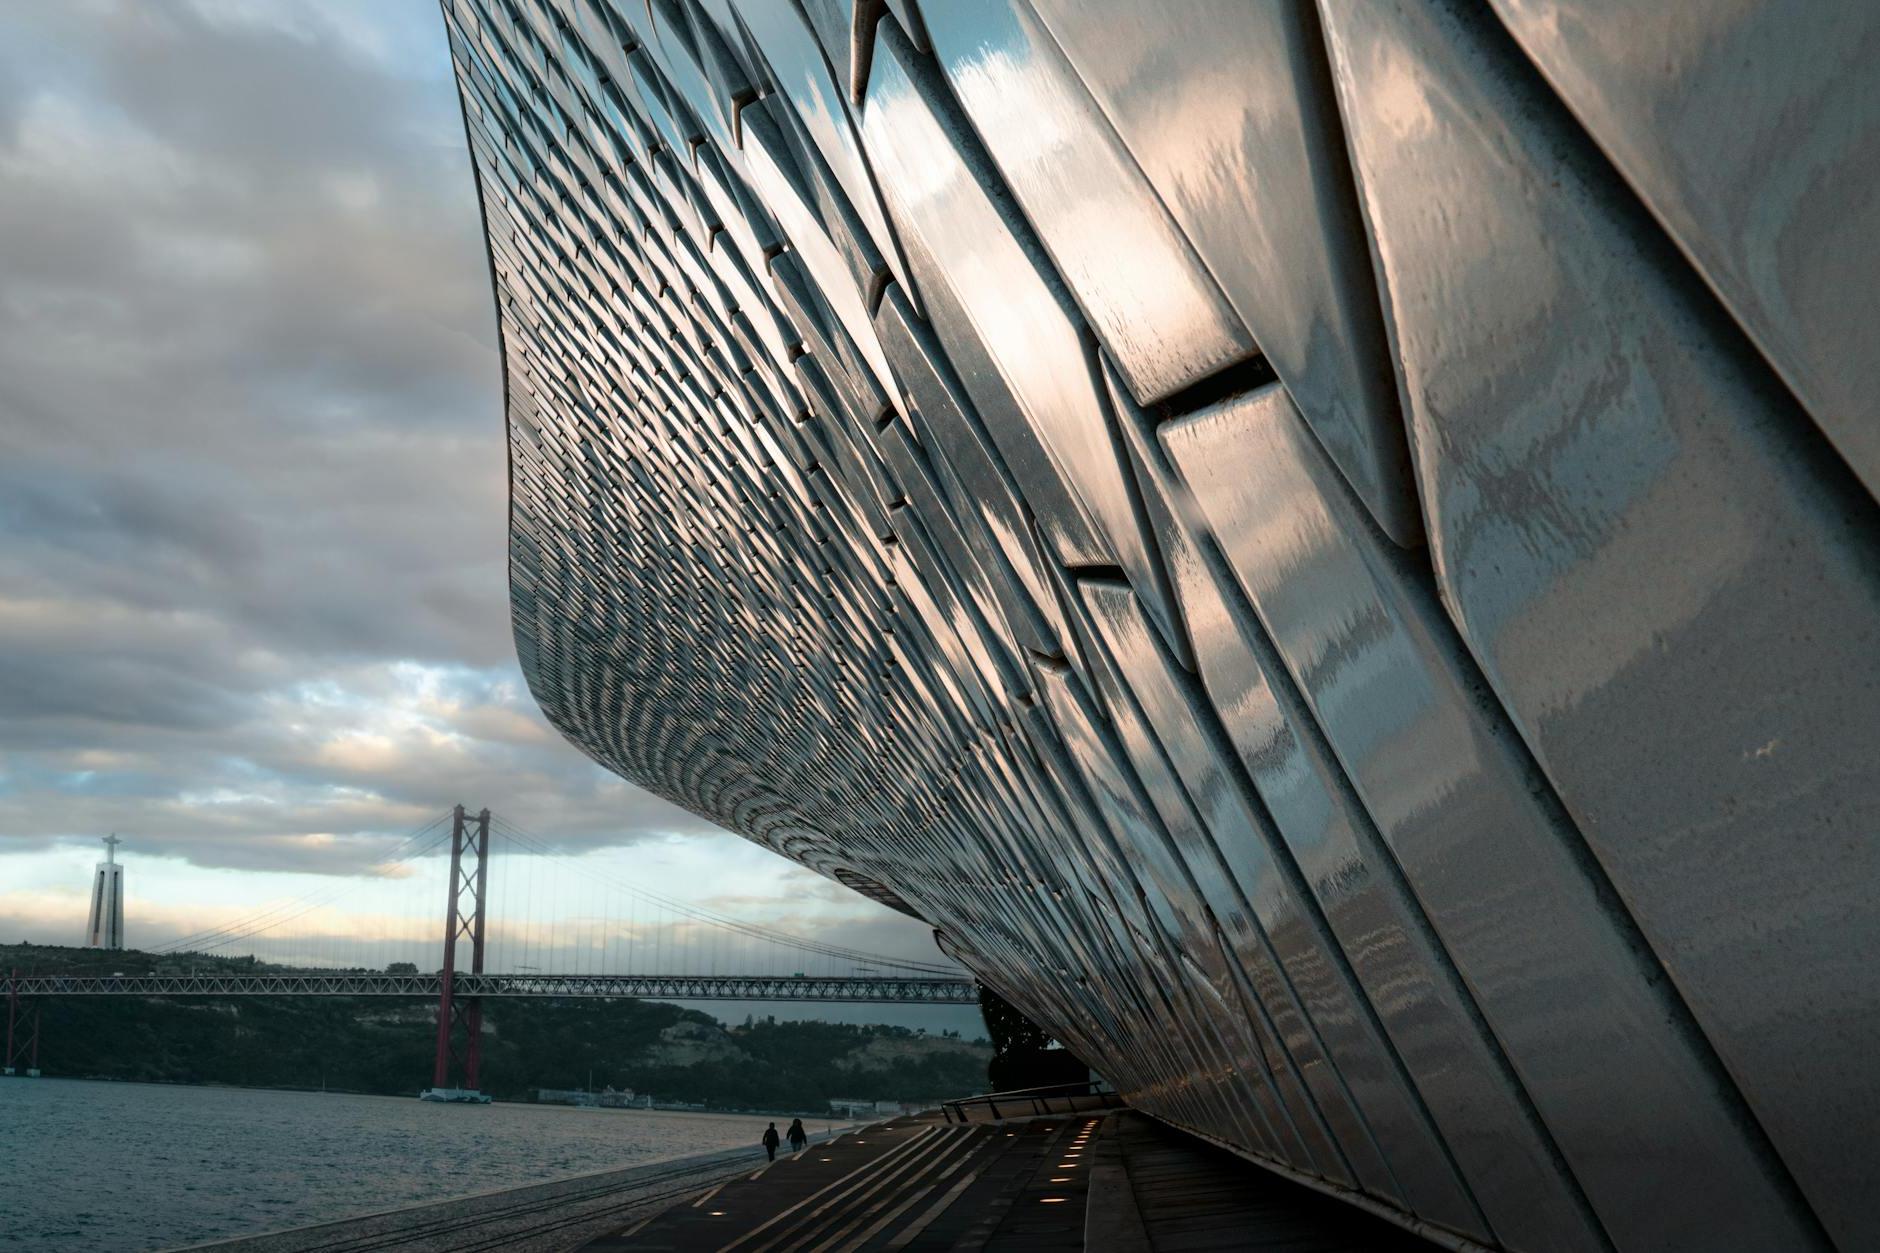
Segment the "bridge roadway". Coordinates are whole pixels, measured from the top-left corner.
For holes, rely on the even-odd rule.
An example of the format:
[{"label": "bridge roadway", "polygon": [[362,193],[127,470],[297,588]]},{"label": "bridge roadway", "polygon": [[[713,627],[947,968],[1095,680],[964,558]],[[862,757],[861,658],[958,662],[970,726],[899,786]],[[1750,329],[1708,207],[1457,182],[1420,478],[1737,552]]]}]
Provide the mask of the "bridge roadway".
[{"label": "bridge roadway", "polygon": [[[674,975],[455,974],[452,985],[453,998],[630,998],[677,1000],[800,1001],[917,1004],[975,1004],[978,998],[971,980],[935,978]],[[442,975],[329,972],[289,974],[81,975],[20,977],[10,982],[19,997],[62,996],[375,996],[438,999],[442,991]],[[0,993],[10,983],[0,978]]]}]

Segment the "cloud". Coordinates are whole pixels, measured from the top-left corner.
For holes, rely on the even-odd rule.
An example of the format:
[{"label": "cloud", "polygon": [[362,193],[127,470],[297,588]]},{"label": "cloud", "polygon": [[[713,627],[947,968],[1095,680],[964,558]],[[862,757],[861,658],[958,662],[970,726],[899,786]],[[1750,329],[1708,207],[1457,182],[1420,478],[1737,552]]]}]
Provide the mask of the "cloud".
[{"label": "cloud", "polygon": [[439,16],[427,5],[233,2],[125,3],[12,6],[0,13],[0,803],[0,854],[119,830],[142,855],[174,855],[198,866],[349,873],[459,798],[576,848],[711,830],[706,824],[592,766],[545,725],[514,668],[505,585],[506,482],[496,337],[474,192]]},{"label": "cloud", "polygon": [[[545,724],[514,664],[506,581],[506,468],[495,325],[474,191],[439,14],[432,4],[366,0],[75,0],[0,7],[0,937],[72,944],[82,935],[97,835],[124,834],[131,940],[156,945],[365,871],[403,837],[462,799],[572,853],[633,845],[623,878],[683,900],[710,884],[709,909],[867,952],[935,960],[927,929],[649,795],[592,764]],[[267,958],[385,961],[388,923],[364,896],[351,913],[309,914],[300,934],[244,942]],[[735,1020],[750,1012],[979,1030],[976,1011],[866,1006],[710,1005]],[[439,912],[427,896],[416,944]]]}]

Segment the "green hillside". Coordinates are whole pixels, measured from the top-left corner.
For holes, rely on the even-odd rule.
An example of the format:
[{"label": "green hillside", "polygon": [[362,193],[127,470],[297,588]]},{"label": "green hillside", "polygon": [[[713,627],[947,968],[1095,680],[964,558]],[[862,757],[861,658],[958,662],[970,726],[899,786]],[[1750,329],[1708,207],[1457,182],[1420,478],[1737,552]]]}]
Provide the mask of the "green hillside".
[{"label": "green hillside", "polygon": [[[482,1087],[499,1099],[525,1100],[537,1088],[626,1087],[669,1101],[702,1102],[716,1108],[819,1109],[831,1097],[918,1101],[982,1090],[990,1047],[896,1027],[760,1020],[727,1029],[704,1013],[656,1001],[495,1000],[485,1004]],[[46,1075],[274,1087],[319,1087],[382,1094],[414,1093],[429,1084],[435,1037],[434,1004],[383,998],[99,998],[48,998],[43,1007],[41,1065]],[[79,960],[96,967],[102,954],[0,944],[0,968],[43,969]],[[112,953],[103,966],[126,973],[155,972],[159,962],[144,953]],[[200,968],[246,964],[244,960],[196,958],[162,959]]]}]

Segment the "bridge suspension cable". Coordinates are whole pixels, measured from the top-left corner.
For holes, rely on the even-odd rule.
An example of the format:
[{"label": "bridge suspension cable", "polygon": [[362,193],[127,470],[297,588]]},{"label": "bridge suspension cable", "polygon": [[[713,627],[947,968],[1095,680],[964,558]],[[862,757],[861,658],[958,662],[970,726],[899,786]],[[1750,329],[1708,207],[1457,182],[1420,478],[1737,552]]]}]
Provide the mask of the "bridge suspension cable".
[{"label": "bridge suspension cable", "polygon": [[530,852],[565,864],[619,891],[671,911],[700,924],[757,940],[774,946],[861,965],[946,977],[960,975],[959,967],[951,963],[932,963],[884,956],[841,945],[835,945],[748,922],[637,885],[625,883],[591,867],[584,866],[553,848],[548,840],[520,829],[499,815],[492,815],[492,825],[498,834]]},{"label": "bridge suspension cable", "polygon": [[[344,879],[297,897],[276,903],[256,913],[219,927],[193,933],[148,950],[160,954],[213,951],[280,927],[344,897],[354,886],[350,879]],[[449,836],[450,812],[444,812],[402,839],[389,851],[367,867],[367,874],[378,876],[395,867],[419,860],[437,849]]]},{"label": "bridge suspension cable", "polygon": [[[496,815],[490,815],[487,967],[491,971],[591,976],[650,976],[827,977],[846,974],[896,979],[959,979],[963,973],[955,964],[880,954],[763,924],[641,885],[610,860],[619,850],[580,853]],[[363,971],[408,968],[436,970],[443,897],[437,879],[452,836],[448,812],[406,834],[361,873],[329,882],[147,950],[166,957],[238,953],[285,970]]]}]

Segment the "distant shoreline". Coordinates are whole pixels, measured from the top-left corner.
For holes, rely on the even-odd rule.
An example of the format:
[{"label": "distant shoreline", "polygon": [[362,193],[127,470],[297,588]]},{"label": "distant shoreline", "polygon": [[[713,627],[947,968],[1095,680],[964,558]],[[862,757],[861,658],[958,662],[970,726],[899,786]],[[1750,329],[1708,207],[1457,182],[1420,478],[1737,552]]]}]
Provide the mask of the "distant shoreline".
[{"label": "distant shoreline", "polygon": [[[394,1101],[418,1100],[417,1090],[407,1094],[390,1094],[341,1088],[286,1085],[247,1085],[210,1081],[194,1082],[167,1080],[123,1079],[100,1075],[74,1076],[43,1076],[31,1079],[21,1076],[0,1076],[0,1092],[11,1081],[40,1083],[49,1081],[137,1086],[179,1087],[236,1091],[263,1091],[303,1094],[331,1094]],[[490,1104],[549,1110],[578,1110],[611,1113],[628,1113],[688,1116],[801,1117],[836,1124],[855,1124],[859,1120],[840,1118],[828,1112],[805,1109],[759,1109],[715,1107],[700,1109],[678,1109],[638,1107],[581,1106],[556,1102],[519,1101],[493,1098]]]}]

